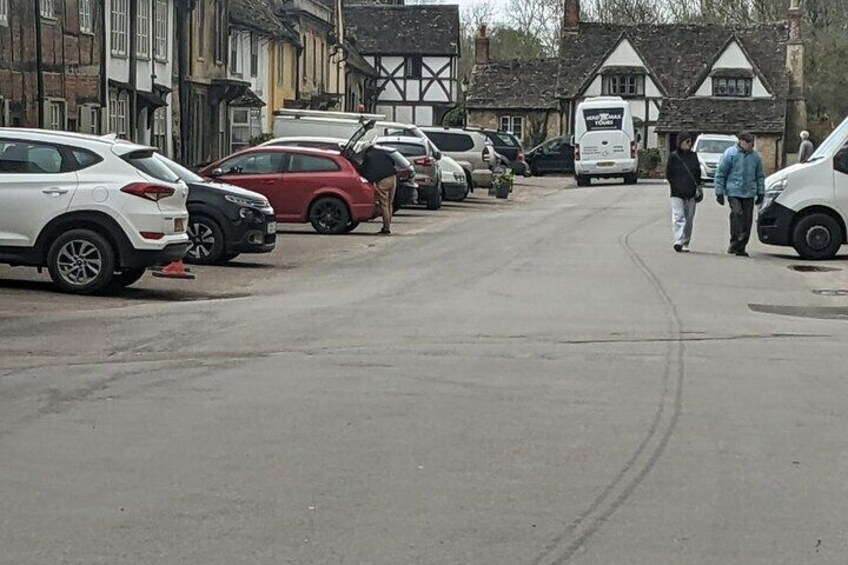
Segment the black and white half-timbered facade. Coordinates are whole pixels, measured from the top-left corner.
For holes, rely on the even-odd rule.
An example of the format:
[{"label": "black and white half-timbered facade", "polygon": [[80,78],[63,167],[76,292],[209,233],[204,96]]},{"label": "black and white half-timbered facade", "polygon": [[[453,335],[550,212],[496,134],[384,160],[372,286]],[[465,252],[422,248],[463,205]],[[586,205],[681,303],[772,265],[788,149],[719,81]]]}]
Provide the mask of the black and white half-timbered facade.
[{"label": "black and white half-timbered facade", "polygon": [[441,124],[442,119],[457,103],[459,86],[457,82],[460,34],[459,8],[454,5],[408,5],[368,3],[345,6],[345,17],[348,36],[353,39],[355,47],[378,72],[373,110],[391,120],[425,126]]}]

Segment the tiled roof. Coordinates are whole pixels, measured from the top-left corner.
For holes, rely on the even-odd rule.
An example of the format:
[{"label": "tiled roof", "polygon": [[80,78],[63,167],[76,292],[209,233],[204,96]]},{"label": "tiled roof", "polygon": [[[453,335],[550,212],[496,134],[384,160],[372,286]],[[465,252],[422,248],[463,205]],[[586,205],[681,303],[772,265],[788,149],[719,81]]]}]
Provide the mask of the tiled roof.
[{"label": "tiled roof", "polygon": [[459,8],[455,5],[414,5],[408,6],[386,5],[346,5],[344,11],[346,26],[346,32],[355,38],[357,48],[363,55],[455,55],[459,53],[460,30]]},{"label": "tiled roof", "polygon": [[[477,67],[467,104],[471,109],[552,109],[557,107],[556,98],[572,99],[580,96],[592,78],[602,70],[602,63],[621,41],[628,40],[643,59],[648,71],[667,98],[661,113],[660,124],[667,131],[690,129],[697,131],[736,131],[741,123],[758,132],[784,131],[785,105],[790,83],[785,64],[788,27],[785,23],[748,26],[714,25],[644,25],[628,26],[593,23],[581,23],[578,33],[566,33],[563,38],[559,60],[539,59],[495,62]],[[701,82],[707,77],[714,62],[732,41],[737,41],[748,56],[767,88],[775,95],[775,99],[743,99],[690,98]]]},{"label": "tiled roof", "polygon": [[241,25],[249,29],[277,38],[287,38],[296,40],[297,36],[285,25],[275,13],[270,4],[269,0],[230,0],[229,12],[232,23],[237,26]]},{"label": "tiled roof", "polygon": [[559,59],[537,59],[533,60],[516,60],[493,63],[477,69],[473,78],[473,85],[465,106],[471,109],[495,107],[505,109],[557,109],[559,105],[557,94],[557,78],[559,70]]},{"label": "tiled roof", "polygon": [[347,55],[346,62],[348,66],[368,76],[376,77],[378,74],[377,70],[369,63],[364,59],[354,45],[347,41],[345,41],[343,47]]},{"label": "tiled roof", "polygon": [[669,133],[683,130],[708,133],[723,133],[732,134],[744,129],[757,133],[778,133],[784,131],[786,121],[786,101],[781,99],[728,99],[691,98],[687,99],[668,99],[664,101],[656,128],[658,132]]}]

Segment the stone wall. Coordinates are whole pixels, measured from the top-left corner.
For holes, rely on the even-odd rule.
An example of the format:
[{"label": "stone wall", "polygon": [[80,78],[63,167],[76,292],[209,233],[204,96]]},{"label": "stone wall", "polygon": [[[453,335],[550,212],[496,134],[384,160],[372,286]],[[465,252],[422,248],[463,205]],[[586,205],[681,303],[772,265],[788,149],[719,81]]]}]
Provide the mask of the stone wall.
[{"label": "stone wall", "polygon": [[[524,124],[524,137],[523,142],[528,148],[536,143],[561,135],[561,117],[559,113],[554,111],[548,112],[535,111],[507,110],[498,111],[488,110],[477,110],[473,109],[468,111],[467,124],[496,130],[500,128],[500,117],[505,116],[522,116]],[[536,125],[543,130],[543,140],[531,139]]]},{"label": "stone wall", "polygon": [[[761,154],[765,169],[766,175],[770,175],[783,167],[782,158],[782,138],[777,135],[762,134],[757,136],[755,145],[755,149]],[[660,134],[658,141],[658,147],[663,160],[661,166],[663,171],[665,166],[670,149],[668,135]]]}]

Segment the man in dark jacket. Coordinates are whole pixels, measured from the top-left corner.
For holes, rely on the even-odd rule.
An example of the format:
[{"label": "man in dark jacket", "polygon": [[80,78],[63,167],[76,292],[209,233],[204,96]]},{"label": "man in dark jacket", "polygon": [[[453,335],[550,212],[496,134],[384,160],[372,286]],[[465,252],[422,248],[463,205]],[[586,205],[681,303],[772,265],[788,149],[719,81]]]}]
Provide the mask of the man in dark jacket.
[{"label": "man in dark jacket", "polygon": [[694,218],[697,204],[696,197],[702,180],[699,160],[696,154],[691,150],[693,142],[690,133],[682,132],[677,135],[677,149],[669,155],[666,171],[666,178],[670,185],[674,242],[673,247],[676,252],[688,252],[692,234]]},{"label": "man in dark jacket", "polygon": [[359,171],[365,179],[374,184],[377,199],[377,203],[380,208],[383,222],[383,226],[379,233],[388,235],[392,232],[390,228],[393,209],[392,205],[397,186],[395,165],[388,153],[376,146],[372,145],[365,150]]}]

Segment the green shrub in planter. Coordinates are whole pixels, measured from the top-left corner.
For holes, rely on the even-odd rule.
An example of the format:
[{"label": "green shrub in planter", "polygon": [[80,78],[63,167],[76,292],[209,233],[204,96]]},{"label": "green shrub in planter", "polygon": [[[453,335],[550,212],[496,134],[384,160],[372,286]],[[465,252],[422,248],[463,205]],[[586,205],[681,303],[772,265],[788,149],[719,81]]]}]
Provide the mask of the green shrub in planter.
[{"label": "green shrub in planter", "polygon": [[643,178],[656,178],[661,175],[662,156],[659,149],[654,148],[652,149],[645,149],[639,150],[638,155],[639,176]]}]

